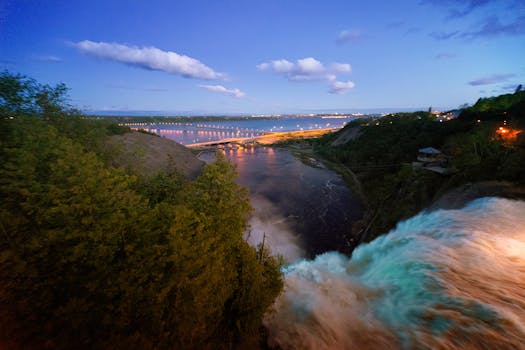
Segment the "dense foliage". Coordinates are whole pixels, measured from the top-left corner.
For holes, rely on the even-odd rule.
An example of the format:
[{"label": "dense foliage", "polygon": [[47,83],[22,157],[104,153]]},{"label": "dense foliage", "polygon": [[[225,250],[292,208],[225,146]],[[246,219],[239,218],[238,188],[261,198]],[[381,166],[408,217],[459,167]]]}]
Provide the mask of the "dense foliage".
[{"label": "dense foliage", "polygon": [[250,209],[247,192],[233,182],[235,170],[220,154],[216,163],[207,166],[197,179],[190,181],[177,174],[162,174],[146,178],[111,167],[101,146],[106,135],[127,131],[112,124],[91,121],[64,105],[64,86],[43,86],[30,79],[5,72],[0,75],[0,198],[0,348],[70,349],[77,348],[158,348],[211,349],[258,346],[262,315],[282,289],[282,282],[278,261],[261,248],[257,250],[247,245],[242,236],[247,224],[245,218]]},{"label": "dense foliage", "polygon": [[[443,122],[438,122],[435,117],[426,112],[400,113],[376,119],[357,120],[351,123],[338,133],[326,135],[316,143],[316,151],[322,156],[350,170],[358,176],[369,209],[367,217],[353,228],[368,240],[391,229],[398,221],[413,215],[425,207],[440,194],[451,188],[464,183],[488,180],[503,180],[525,185],[525,132],[520,133],[515,141],[507,142],[499,137],[494,131],[503,124],[507,127],[521,130],[525,130],[525,91],[515,91],[517,93],[479,100],[475,105],[464,110],[458,118]],[[450,175],[442,175],[425,170],[413,169],[412,162],[416,160],[419,148],[432,147],[439,149],[449,156],[451,165],[457,172]],[[360,128],[360,136],[342,145],[332,146],[333,141],[350,128]]]},{"label": "dense foliage", "polygon": [[495,117],[497,113],[504,113],[510,111],[513,113],[519,113],[521,118],[523,118],[525,112],[522,107],[524,106],[525,100],[525,90],[521,90],[521,85],[514,94],[506,94],[494,97],[485,98],[481,98],[472,106],[465,109],[462,113],[462,118],[465,119],[471,114],[487,112],[488,113]]}]

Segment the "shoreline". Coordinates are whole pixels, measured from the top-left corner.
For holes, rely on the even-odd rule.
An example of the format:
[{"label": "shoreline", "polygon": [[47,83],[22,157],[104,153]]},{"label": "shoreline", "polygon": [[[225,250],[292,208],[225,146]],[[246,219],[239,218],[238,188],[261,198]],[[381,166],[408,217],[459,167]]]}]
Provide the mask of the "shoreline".
[{"label": "shoreline", "polygon": [[[371,225],[378,214],[378,210],[371,208],[367,197],[358,178],[357,174],[343,164],[338,164],[323,157],[309,147],[297,147],[298,143],[302,142],[304,139],[296,138],[297,143],[290,144],[284,143],[277,143],[270,146],[285,148],[301,161],[315,168],[316,164],[311,164],[312,160],[316,163],[320,163],[326,168],[338,174],[343,180],[346,186],[353,194],[357,196],[362,206],[362,216],[352,224],[349,237],[346,237],[348,252],[345,252],[346,255],[351,256],[354,249],[362,243],[363,243],[368,235]],[[287,141],[293,141],[292,138]]]},{"label": "shoreline", "polygon": [[292,139],[313,138],[318,137],[331,132],[334,132],[341,129],[340,127],[336,128],[329,128],[310,130],[284,131],[282,132],[263,132],[263,135],[251,137],[228,138],[220,140],[184,145],[186,147],[193,149],[203,148],[216,145],[230,143],[240,143],[253,141],[258,144],[265,146]]},{"label": "shoreline", "polygon": [[312,167],[321,167],[333,171],[341,177],[347,187],[358,199],[362,207],[363,212],[360,218],[353,222],[349,235],[345,237],[348,250],[344,253],[350,257],[354,249],[362,243],[368,235],[370,228],[378,213],[377,211],[370,207],[368,199],[360,181],[356,173],[344,165],[336,163],[318,154],[306,140],[326,134],[326,130],[324,133],[317,136],[303,137],[291,137],[264,145],[272,147],[282,148],[287,150],[295,157],[302,162]]}]

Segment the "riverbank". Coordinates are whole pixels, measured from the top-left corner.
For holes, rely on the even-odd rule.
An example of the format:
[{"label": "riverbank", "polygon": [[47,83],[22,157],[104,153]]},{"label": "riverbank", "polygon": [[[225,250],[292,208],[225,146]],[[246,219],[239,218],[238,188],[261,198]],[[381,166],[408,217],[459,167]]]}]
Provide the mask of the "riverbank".
[{"label": "riverbank", "polygon": [[302,162],[308,166],[320,168],[327,168],[335,172],[341,177],[348,188],[358,199],[362,207],[362,214],[360,218],[352,222],[352,226],[346,236],[347,243],[346,245],[347,249],[346,253],[350,255],[357,246],[364,241],[370,229],[372,223],[377,215],[377,211],[371,208],[365,191],[356,173],[343,164],[334,162],[323,156],[315,150],[314,142],[316,138],[313,137],[309,138],[289,138],[284,141],[276,142],[269,145],[272,147],[285,149],[289,151]]},{"label": "riverbank", "polygon": [[[323,166],[336,172],[342,177],[348,187],[359,199],[362,205],[363,211],[361,218],[353,222],[351,233],[346,239],[350,254],[358,245],[370,241],[377,234],[372,230],[375,220],[381,220],[382,212],[388,210],[384,205],[378,206],[370,204],[369,196],[360,180],[358,175],[342,163],[338,163],[330,160],[315,151],[314,139],[295,139],[291,138],[284,142],[271,144],[274,147],[283,148],[288,150],[305,164],[316,167]],[[525,186],[503,181],[481,181],[454,185],[444,184],[437,189],[434,196],[424,205],[412,214],[414,215],[421,210],[460,209],[473,200],[484,197],[496,197],[525,200]],[[405,191],[406,188],[399,187],[397,191]]]},{"label": "riverbank", "polygon": [[[367,204],[368,213],[362,227],[362,241],[367,242],[391,230],[400,222],[427,208],[438,208],[442,204],[451,203],[459,208],[473,199],[485,196],[494,196],[510,198],[523,198],[521,194],[525,177],[525,117],[524,113],[525,95],[522,91],[486,100],[482,99],[475,105],[463,111],[457,118],[441,123],[432,115],[424,111],[389,115],[375,121],[359,120],[349,123],[342,131],[324,136],[311,143],[317,155],[350,169],[359,181]],[[429,147],[436,149],[442,156],[444,166],[456,169],[454,173],[444,174],[414,167],[412,163],[416,161],[420,150]],[[350,134],[353,129],[359,135],[350,141],[338,142],[345,133]],[[514,130],[515,137],[501,136],[498,130]],[[487,184],[507,182],[504,186]],[[448,200],[439,200],[448,193]]]},{"label": "riverbank", "polygon": [[[525,137],[524,92],[504,95],[486,101],[482,100],[455,119],[441,123],[426,112],[403,113],[382,117],[380,121],[358,120],[350,123],[339,132],[325,135],[315,140],[289,141],[279,144],[291,149],[297,155],[308,162],[321,162],[341,174],[349,186],[363,201],[365,212],[361,221],[353,224],[352,237],[358,237],[355,247],[362,242],[368,242],[394,228],[399,221],[406,219],[425,209],[461,208],[473,199],[486,196],[525,199]],[[428,147],[438,149],[446,160],[446,166],[453,167],[457,172],[444,175],[424,169],[413,168],[412,163],[417,160],[419,150]],[[502,124],[513,130],[517,136],[509,139],[498,134]]]}]

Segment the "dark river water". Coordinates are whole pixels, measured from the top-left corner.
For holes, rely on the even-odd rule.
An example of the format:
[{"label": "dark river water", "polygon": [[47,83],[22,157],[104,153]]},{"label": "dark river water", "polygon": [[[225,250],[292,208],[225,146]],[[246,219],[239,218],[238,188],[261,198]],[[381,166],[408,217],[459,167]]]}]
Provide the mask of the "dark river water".
[{"label": "dark river water", "polygon": [[[282,254],[289,262],[302,258],[310,258],[328,251],[348,252],[346,243],[351,233],[351,223],[362,216],[362,208],[356,196],[352,194],[338,174],[325,168],[316,168],[305,164],[291,154],[288,150],[270,147],[259,147],[243,149],[225,149],[226,157],[237,167],[238,175],[237,182],[250,190],[251,203],[255,211],[250,221],[251,229],[248,239],[253,246],[261,241],[265,235],[265,244],[269,245],[273,253]],[[212,152],[201,154],[201,160],[212,161],[214,157]]]}]

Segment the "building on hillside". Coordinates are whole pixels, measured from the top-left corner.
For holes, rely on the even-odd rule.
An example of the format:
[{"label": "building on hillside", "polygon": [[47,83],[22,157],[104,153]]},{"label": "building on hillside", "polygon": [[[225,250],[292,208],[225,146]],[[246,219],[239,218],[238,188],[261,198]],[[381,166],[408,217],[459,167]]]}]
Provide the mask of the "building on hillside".
[{"label": "building on hillside", "polygon": [[440,122],[444,122],[449,121],[458,117],[459,116],[459,112],[457,111],[451,111],[447,112],[436,112],[438,113],[433,112],[434,115],[436,119],[435,120]]},{"label": "building on hillside", "polygon": [[449,165],[449,157],[445,155],[439,150],[432,147],[427,147],[418,150],[417,161],[412,163],[414,168],[423,169],[439,173],[444,175],[449,174],[456,172],[456,170]]}]

